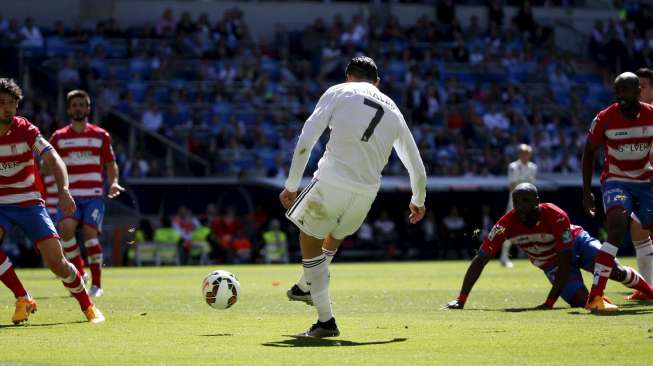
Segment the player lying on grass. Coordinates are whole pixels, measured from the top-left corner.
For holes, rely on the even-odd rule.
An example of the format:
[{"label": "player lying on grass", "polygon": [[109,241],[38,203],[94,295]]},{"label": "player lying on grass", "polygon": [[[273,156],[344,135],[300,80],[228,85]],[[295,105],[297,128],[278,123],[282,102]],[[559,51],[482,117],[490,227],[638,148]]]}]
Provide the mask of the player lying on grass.
[{"label": "player lying on grass", "polygon": [[[596,256],[601,245],[599,241],[591,237],[582,227],[571,225],[568,216],[563,210],[551,203],[540,203],[536,187],[529,183],[521,183],[513,192],[514,209],[505,214],[495,225],[488,236],[483,242],[478,254],[474,257],[466,273],[458,298],[442,306],[449,309],[463,309],[468,296],[489,260],[500,251],[503,241],[508,239],[527,253],[531,262],[545,273],[552,286],[544,303],[535,308],[540,309],[551,309],[560,296],[572,307],[584,307],[588,296],[588,291],[583,282],[581,269],[592,273]],[[649,296],[653,294],[653,288],[632,268],[617,264],[610,275],[610,279],[621,282],[627,287],[641,291]]]}]

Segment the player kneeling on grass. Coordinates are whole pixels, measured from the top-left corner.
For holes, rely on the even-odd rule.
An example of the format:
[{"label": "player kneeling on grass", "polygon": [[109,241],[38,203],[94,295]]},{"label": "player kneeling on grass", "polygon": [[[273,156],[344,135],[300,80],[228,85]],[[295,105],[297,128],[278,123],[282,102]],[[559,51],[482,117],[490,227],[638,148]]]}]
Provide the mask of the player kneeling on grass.
[{"label": "player kneeling on grass", "polygon": [[[87,293],[79,273],[73,265],[65,259],[56,229],[49,216],[40,193],[35,185],[36,168],[34,154],[41,158],[55,177],[59,194],[59,206],[64,213],[71,214],[75,211],[75,204],[68,188],[68,175],[63,161],[48,142],[43,138],[38,129],[25,118],[16,116],[18,104],[22,97],[22,91],[13,80],[1,78],[0,83],[0,241],[13,225],[18,225],[38,248],[50,270],[62,280],[63,284],[77,301],[89,321],[95,323],[105,321],[102,313],[94,306]],[[25,318],[20,321],[26,320],[30,309],[26,309]]]},{"label": "player kneeling on grass", "polygon": [[[545,273],[552,286],[544,303],[535,309],[551,309],[558,298],[562,297],[571,307],[584,307],[587,301],[588,291],[583,282],[581,269],[592,273],[596,256],[601,246],[600,242],[589,235],[582,227],[571,225],[568,216],[563,210],[551,203],[540,203],[536,187],[528,182],[517,186],[513,193],[514,208],[503,216],[495,225],[467,270],[458,298],[444,305],[443,308],[454,309],[463,309],[468,296],[489,260],[500,250],[503,242],[508,239],[527,253],[531,262]],[[621,282],[627,287],[641,291],[649,296],[653,294],[653,288],[632,268],[616,264],[610,275],[610,279]]]}]

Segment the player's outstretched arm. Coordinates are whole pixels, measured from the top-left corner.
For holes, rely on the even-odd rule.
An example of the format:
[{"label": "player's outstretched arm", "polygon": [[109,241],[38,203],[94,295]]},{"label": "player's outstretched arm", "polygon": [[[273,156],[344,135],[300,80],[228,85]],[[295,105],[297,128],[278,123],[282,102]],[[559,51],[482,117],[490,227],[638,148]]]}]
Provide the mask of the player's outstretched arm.
[{"label": "player's outstretched arm", "polygon": [[467,299],[467,297],[480,276],[484,268],[490,260],[489,256],[482,252],[479,252],[473,259],[465,275],[462,287],[460,293],[457,298],[442,306],[443,309],[463,309]]},{"label": "player's outstretched arm", "polygon": [[585,145],[582,156],[582,168],[583,190],[583,206],[585,213],[592,217],[595,216],[596,205],[594,196],[591,190],[593,171],[594,171],[595,157],[597,151],[601,145],[595,144],[588,140]]},{"label": "player's outstretched arm", "polygon": [[571,269],[572,255],[572,250],[565,250],[558,253],[558,268],[556,273],[555,280],[545,302],[536,307],[536,309],[546,310],[547,309],[552,309],[565,286],[568,280]]},{"label": "player's outstretched arm", "polygon": [[57,152],[53,149],[49,149],[42,154],[42,158],[46,166],[48,171],[52,173],[55,179],[57,185],[59,196],[59,206],[61,209],[63,214],[68,216],[74,214],[76,208],[75,203],[69,191],[69,183],[67,170],[65,164]]},{"label": "player's outstretched arm", "polygon": [[411,133],[403,117],[401,117],[402,126],[398,137],[393,146],[396,151],[398,156],[402,163],[406,168],[409,174],[411,184],[412,196],[410,204],[411,215],[409,219],[412,224],[418,222],[423,218],[425,210],[426,186],[426,182],[427,178],[424,165],[417,146]]},{"label": "player's outstretched arm", "polygon": [[105,164],[106,171],[109,184],[109,188],[107,196],[110,198],[114,198],[121,194],[126,189],[119,184],[119,169],[117,164],[114,160]]}]

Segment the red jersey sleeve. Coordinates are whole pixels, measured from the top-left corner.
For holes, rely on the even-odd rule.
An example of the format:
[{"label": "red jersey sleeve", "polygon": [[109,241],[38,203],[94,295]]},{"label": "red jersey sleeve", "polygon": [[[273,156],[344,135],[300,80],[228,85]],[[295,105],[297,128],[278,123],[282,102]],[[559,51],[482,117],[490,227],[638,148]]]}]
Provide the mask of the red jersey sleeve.
[{"label": "red jersey sleeve", "polygon": [[53,148],[48,141],[42,136],[38,128],[32,124],[28,124],[27,127],[26,134],[27,142],[32,151],[39,157],[45,152]]},{"label": "red jersey sleeve", "polygon": [[572,234],[572,229],[570,221],[566,212],[556,206],[552,205],[548,213],[548,219],[550,220],[552,228],[552,233],[555,238],[555,247],[557,251],[569,250],[572,249],[574,236]]},{"label": "red jersey sleeve", "polygon": [[491,230],[487,236],[484,240],[481,246],[480,251],[491,257],[493,257],[501,250],[502,244],[507,238],[507,231],[508,223],[510,219],[510,212],[505,215],[493,226]]},{"label": "red jersey sleeve", "polygon": [[590,142],[597,145],[603,145],[605,142],[605,119],[606,117],[604,112],[600,112],[594,119],[587,133],[587,137]]},{"label": "red jersey sleeve", "polygon": [[102,146],[101,155],[102,165],[106,164],[107,163],[115,161],[115,156],[111,143],[111,138],[110,136],[106,131],[103,136],[103,142]]}]

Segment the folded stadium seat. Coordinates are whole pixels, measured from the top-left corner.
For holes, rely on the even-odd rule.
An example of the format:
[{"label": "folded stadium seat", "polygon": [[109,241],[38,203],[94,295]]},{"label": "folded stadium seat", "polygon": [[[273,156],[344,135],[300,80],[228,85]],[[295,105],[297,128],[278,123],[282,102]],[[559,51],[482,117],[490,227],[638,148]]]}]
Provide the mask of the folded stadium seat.
[{"label": "folded stadium seat", "polygon": [[117,80],[126,81],[130,79],[130,73],[127,66],[125,65],[117,65],[115,66],[114,67],[115,77]]},{"label": "folded stadium seat", "polygon": [[156,101],[160,104],[168,103],[169,101],[169,91],[166,87],[162,86],[158,86],[154,88],[154,97]]},{"label": "folded stadium seat", "polygon": [[169,86],[177,90],[180,90],[189,88],[189,84],[187,80],[179,78],[175,78],[177,79],[172,79],[168,81]]},{"label": "folded stadium seat", "polygon": [[577,83],[594,83],[602,86],[602,79],[600,75],[599,74],[591,73],[577,73],[571,77],[571,80]]},{"label": "folded stadium seat", "polygon": [[45,46],[40,47],[24,46],[20,46],[23,51],[23,55],[24,57],[29,59],[38,58],[44,57],[46,54],[45,50]]},{"label": "folded stadium seat", "polygon": [[243,159],[238,159],[233,162],[234,166],[240,171],[246,171],[252,169],[255,165],[255,160],[251,158],[247,158]]},{"label": "folded stadium seat", "polygon": [[180,259],[178,249],[178,244],[174,243],[141,242],[141,243],[136,244],[135,259],[136,266],[141,266],[148,263],[157,266],[164,264],[169,264],[180,265]]}]

